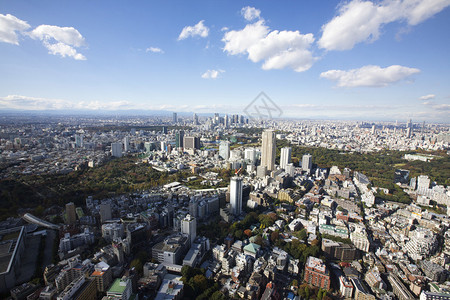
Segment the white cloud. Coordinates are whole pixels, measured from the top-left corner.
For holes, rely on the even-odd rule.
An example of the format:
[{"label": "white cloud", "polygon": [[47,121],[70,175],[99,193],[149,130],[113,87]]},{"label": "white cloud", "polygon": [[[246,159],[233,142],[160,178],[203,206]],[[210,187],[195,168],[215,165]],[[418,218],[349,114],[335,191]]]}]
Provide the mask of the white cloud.
[{"label": "white cloud", "polygon": [[435,95],[433,94],[429,94],[427,95],[421,96],[419,99],[424,101],[434,99],[435,97]]},{"label": "white cloud", "polygon": [[60,99],[54,99],[34,97],[19,95],[9,95],[4,97],[0,97],[0,109],[36,110],[42,111],[47,110],[106,110],[129,109],[134,108],[131,102],[127,101],[113,101],[109,102],[101,101],[84,101],[76,102]]},{"label": "white cloud", "polygon": [[38,39],[42,41],[44,46],[48,49],[50,54],[57,55],[64,57],[68,56],[73,58],[77,60],[86,60],[86,57],[80,53],[77,52],[76,47],[80,47],[85,45],[85,39],[75,28],[71,27],[62,27],[50,25],[40,25],[27,34],[34,39]]},{"label": "white cloud", "polygon": [[228,31],[229,29],[229,28],[225,26],[226,27],[222,27],[221,30],[222,31]]},{"label": "white cloud", "polygon": [[420,72],[420,69],[406,67],[397,65],[393,65],[382,69],[380,66],[368,65],[361,68],[346,71],[342,70],[331,70],[321,73],[320,77],[328,79],[337,82],[337,87],[383,87],[404,79],[409,76]]},{"label": "white cloud", "polygon": [[248,6],[241,8],[241,15],[248,21],[252,21],[260,18],[260,14],[261,12],[260,10],[253,7]]},{"label": "white cloud", "polygon": [[319,47],[328,50],[345,50],[352,49],[355,44],[366,41],[369,42],[377,40],[380,35],[380,29],[386,24],[397,21],[406,21],[408,25],[416,25],[426,20],[450,5],[450,0],[386,0],[379,3],[375,3],[370,1],[352,0],[340,8],[338,15],[322,27],[323,34],[318,43]]},{"label": "white cloud", "polygon": [[182,40],[191,37],[199,36],[204,38],[208,36],[209,32],[209,28],[204,25],[204,20],[202,20],[193,26],[188,26],[184,27],[178,38],[178,40]]},{"label": "white cloud", "polygon": [[21,20],[14,16],[9,14],[6,15],[0,14],[0,42],[4,42],[16,45],[19,45],[18,37],[16,32],[22,32],[30,28],[30,25],[25,21]]},{"label": "white cloud", "polygon": [[222,40],[225,44],[224,51],[231,55],[248,54],[248,58],[253,62],[258,62],[263,61],[262,68],[266,70],[290,68],[298,72],[306,71],[311,67],[315,59],[309,49],[314,40],[313,34],[302,34],[298,31],[280,31],[276,30],[270,31],[269,27],[265,25],[264,20],[260,20],[254,23],[246,25],[242,30],[235,30],[226,32]]},{"label": "white cloud", "polygon": [[220,70],[208,70],[200,76],[203,78],[206,79],[217,79],[221,73],[223,73],[226,71],[218,69]]},{"label": "white cloud", "polygon": [[165,52],[161,49],[156,47],[150,47],[146,49],[146,52],[159,53],[163,54]]}]

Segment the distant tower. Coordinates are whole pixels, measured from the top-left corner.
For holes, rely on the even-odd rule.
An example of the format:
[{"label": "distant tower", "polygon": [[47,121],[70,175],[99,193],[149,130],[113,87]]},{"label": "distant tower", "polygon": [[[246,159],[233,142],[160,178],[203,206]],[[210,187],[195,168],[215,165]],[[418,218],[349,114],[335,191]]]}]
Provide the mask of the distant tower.
[{"label": "distant tower", "polygon": [[242,211],[242,207],[243,185],[243,181],[241,177],[236,176],[231,178],[230,187],[230,201],[232,213],[235,215],[240,215]]},{"label": "distant tower", "polygon": [[275,163],[276,147],[276,143],[275,132],[272,130],[265,130],[262,134],[262,138],[261,159],[261,166],[266,166],[268,171],[270,171],[274,170]]},{"label": "distant tower", "polygon": [[407,139],[408,138],[412,137],[411,136],[411,132],[412,128],[410,127],[409,126],[406,130]]},{"label": "distant tower", "polygon": [[303,155],[302,160],[302,170],[307,172],[309,174],[311,173],[312,165],[312,155],[308,153],[308,154]]},{"label": "distant tower", "polygon": [[197,114],[194,113],[193,118],[194,125],[199,125],[199,122]]},{"label": "distant tower", "polygon": [[111,155],[114,157],[122,157],[122,143],[111,143]]},{"label": "distant tower", "polygon": [[290,147],[283,147],[281,150],[280,162],[280,166],[282,169],[286,169],[286,167],[291,161],[291,156],[292,148]]},{"label": "distant tower", "polygon": [[371,129],[371,134],[375,134],[375,128],[376,128],[374,124]]},{"label": "distant tower", "polygon": [[112,219],[112,213],[111,204],[109,203],[103,203],[101,204],[100,205],[100,209],[99,214],[100,212],[100,217],[101,223],[103,223],[108,220]]},{"label": "distant tower", "polygon": [[190,214],[187,214],[185,218],[181,220],[181,232],[189,235],[190,239],[190,240],[191,247],[196,237],[196,229],[197,225],[196,218],[191,216]]},{"label": "distant tower", "polygon": [[125,136],[123,141],[124,147],[124,151],[126,152],[130,151],[130,139],[127,135],[126,138]]},{"label": "distant tower", "polygon": [[407,128],[412,128],[413,127],[412,124],[412,120],[411,118],[407,124]]},{"label": "distant tower", "polygon": [[178,121],[177,116],[177,113],[175,112],[173,112],[173,117],[172,121],[175,125]]},{"label": "distant tower", "polygon": [[230,155],[230,142],[228,141],[221,141],[219,147],[219,155],[222,159],[227,160],[229,159]]},{"label": "distant tower", "polygon": [[175,140],[176,144],[176,147],[179,148],[183,148],[184,146],[184,131],[180,130],[182,131],[177,132],[175,137],[176,141]]},{"label": "distant tower", "polygon": [[83,146],[83,135],[75,135],[75,144],[77,148],[82,148]]},{"label": "distant tower", "polygon": [[76,223],[76,210],[75,206],[73,202],[71,202],[66,204],[66,211],[67,223],[70,225],[72,225]]}]

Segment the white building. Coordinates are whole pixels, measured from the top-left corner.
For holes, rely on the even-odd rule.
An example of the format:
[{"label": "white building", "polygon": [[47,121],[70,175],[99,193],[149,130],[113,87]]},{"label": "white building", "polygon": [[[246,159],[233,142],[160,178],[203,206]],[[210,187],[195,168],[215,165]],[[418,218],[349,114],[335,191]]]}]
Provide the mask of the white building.
[{"label": "white building", "polygon": [[302,160],[302,170],[310,174],[312,169],[312,155],[308,153],[308,154],[303,155]]},{"label": "white building", "polygon": [[291,164],[291,158],[292,148],[290,147],[283,147],[281,150],[280,162],[280,166],[282,169],[286,169],[286,167],[290,162]]},{"label": "white building", "polygon": [[230,155],[230,142],[228,141],[221,141],[219,147],[219,155],[222,159],[227,160],[229,159]]},{"label": "white building", "polygon": [[111,143],[111,155],[114,157],[122,157],[122,143]]},{"label": "white building", "polygon": [[410,240],[405,244],[404,249],[412,259],[416,260],[420,260],[424,258],[433,255],[436,249],[437,244],[437,240],[435,234],[430,230],[420,227],[410,233]]},{"label": "white building", "polygon": [[235,215],[240,215],[242,211],[242,205],[243,185],[243,181],[241,177],[236,176],[231,178],[230,187],[230,196],[231,212]]},{"label": "white building", "polygon": [[181,232],[189,235],[190,239],[190,245],[193,245],[193,243],[196,237],[196,229],[197,225],[196,218],[193,217],[189,214],[187,214],[185,218],[181,220]]},{"label": "white building", "polygon": [[265,130],[262,134],[261,160],[261,166],[263,166],[267,167],[267,170],[270,171],[274,170],[275,163],[276,149],[276,145],[275,132],[272,130]]}]

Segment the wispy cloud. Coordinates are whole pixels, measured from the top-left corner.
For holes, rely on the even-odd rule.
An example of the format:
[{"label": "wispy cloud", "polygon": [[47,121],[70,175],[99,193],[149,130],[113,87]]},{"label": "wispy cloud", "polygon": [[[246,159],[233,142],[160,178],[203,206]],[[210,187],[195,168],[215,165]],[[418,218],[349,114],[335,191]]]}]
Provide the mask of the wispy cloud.
[{"label": "wispy cloud", "polygon": [[76,48],[80,47],[85,45],[85,39],[75,28],[71,27],[62,27],[51,25],[41,25],[27,34],[34,39],[38,39],[42,41],[43,45],[48,49],[50,54],[56,55],[60,55],[62,57],[71,57],[77,60],[86,60],[86,57],[82,54],[77,52]]},{"label": "wispy cloud", "polygon": [[223,73],[226,71],[218,69],[220,70],[208,70],[200,76],[203,78],[206,79],[217,79],[221,73]]},{"label": "wispy cloud", "polygon": [[331,70],[321,73],[320,77],[328,79],[337,82],[337,87],[384,87],[388,85],[402,80],[409,76],[420,72],[420,69],[406,67],[397,65],[393,65],[385,68],[379,66],[369,65],[356,69],[352,69],[347,71],[341,70]]},{"label": "wispy cloud", "polygon": [[19,42],[17,32],[22,33],[30,28],[30,25],[25,21],[21,20],[14,16],[9,14],[6,15],[0,14],[0,42],[11,43],[9,44],[19,45]]},{"label": "wispy cloud", "polygon": [[241,8],[241,15],[248,21],[252,21],[260,18],[261,11],[260,10],[253,7],[248,6]]},{"label": "wispy cloud", "polygon": [[150,47],[146,49],[146,53],[147,52],[157,53],[164,54],[164,52],[161,48],[155,47]]},{"label": "wispy cloud", "polygon": [[436,96],[433,94],[429,94],[427,95],[421,96],[419,99],[424,101],[434,99]]},{"label": "wispy cloud", "polygon": [[129,109],[133,109],[135,108],[131,102],[127,101],[70,101],[62,99],[57,99],[34,97],[19,95],[9,95],[4,97],[0,97],[0,109],[34,110],[44,111],[47,110],[106,110]]},{"label": "wispy cloud", "polygon": [[198,36],[203,38],[207,37],[209,33],[209,29],[208,27],[204,25],[204,20],[200,20],[196,25],[192,26],[187,26],[183,28],[178,38],[178,40],[183,40],[189,37],[193,37]]}]

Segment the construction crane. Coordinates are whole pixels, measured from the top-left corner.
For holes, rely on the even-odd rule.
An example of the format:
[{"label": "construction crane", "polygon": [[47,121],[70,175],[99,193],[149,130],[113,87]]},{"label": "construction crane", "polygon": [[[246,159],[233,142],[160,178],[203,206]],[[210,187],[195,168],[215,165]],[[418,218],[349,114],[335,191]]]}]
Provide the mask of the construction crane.
[{"label": "construction crane", "polygon": [[235,174],[236,176],[240,174],[242,171],[242,167],[240,167],[240,168],[235,170]]}]

